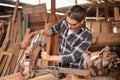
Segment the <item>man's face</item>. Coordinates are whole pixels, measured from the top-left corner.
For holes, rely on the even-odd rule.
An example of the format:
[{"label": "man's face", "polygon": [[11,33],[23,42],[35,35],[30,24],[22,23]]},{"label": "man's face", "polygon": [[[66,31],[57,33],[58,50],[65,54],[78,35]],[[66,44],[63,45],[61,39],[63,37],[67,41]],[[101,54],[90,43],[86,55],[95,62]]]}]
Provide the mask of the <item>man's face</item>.
[{"label": "man's face", "polygon": [[67,16],[66,19],[68,26],[68,28],[72,30],[73,31],[80,29],[81,26],[81,22],[76,22],[78,21],[74,20]]}]

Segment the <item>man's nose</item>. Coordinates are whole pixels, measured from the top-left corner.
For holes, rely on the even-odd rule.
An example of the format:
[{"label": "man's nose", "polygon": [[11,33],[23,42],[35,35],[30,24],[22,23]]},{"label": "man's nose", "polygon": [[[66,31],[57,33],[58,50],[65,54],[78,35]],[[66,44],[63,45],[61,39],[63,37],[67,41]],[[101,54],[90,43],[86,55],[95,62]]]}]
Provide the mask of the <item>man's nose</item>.
[{"label": "man's nose", "polygon": [[73,26],[69,24],[68,23],[68,28],[71,28]]}]

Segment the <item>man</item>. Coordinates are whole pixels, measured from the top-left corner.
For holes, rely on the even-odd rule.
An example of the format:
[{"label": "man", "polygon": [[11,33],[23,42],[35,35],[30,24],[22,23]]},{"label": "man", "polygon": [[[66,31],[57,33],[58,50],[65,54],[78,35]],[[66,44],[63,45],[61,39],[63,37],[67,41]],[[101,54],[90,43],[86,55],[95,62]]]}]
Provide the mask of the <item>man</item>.
[{"label": "man", "polygon": [[[80,69],[82,66],[83,58],[82,54],[87,51],[90,46],[92,41],[92,37],[91,33],[87,27],[86,28],[85,22],[85,18],[87,13],[86,9],[78,5],[73,5],[75,6],[70,7],[67,12],[65,17],[58,22],[58,23],[54,25],[48,30],[41,30],[38,32],[33,32],[28,36],[31,37],[37,34],[38,33],[39,33],[43,34],[47,36],[51,36],[58,33],[61,33],[61,37],[60,46],[58,53],[60,55],[50,55],[46,52],[44,50],[41,54],[42,59],[46,60],[51,61],[59,62],[59,66],[61,67],[70,68]],[[29,43],[29,39],[26,39],[26,41],[24,45],[25,46]]]}]

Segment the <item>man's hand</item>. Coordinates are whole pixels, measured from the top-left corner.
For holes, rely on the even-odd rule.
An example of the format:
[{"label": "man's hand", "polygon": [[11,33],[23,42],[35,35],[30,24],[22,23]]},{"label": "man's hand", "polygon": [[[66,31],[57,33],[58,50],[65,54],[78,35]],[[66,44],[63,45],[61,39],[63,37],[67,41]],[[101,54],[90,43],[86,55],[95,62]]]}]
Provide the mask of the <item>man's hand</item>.
[{"label": "man's hand", "polygon": [[58,55],[50,55],[46,52],[42,50],[41,54],[41,58],[44,60],[57,62],[62,62],[62,58]]},{"label": "man's hand", "polygon": [[47,52],[43,51],[42,53],[41,51],[41,56],[43,60],[45,60],[49,61],[50,60],[50,56]]}]

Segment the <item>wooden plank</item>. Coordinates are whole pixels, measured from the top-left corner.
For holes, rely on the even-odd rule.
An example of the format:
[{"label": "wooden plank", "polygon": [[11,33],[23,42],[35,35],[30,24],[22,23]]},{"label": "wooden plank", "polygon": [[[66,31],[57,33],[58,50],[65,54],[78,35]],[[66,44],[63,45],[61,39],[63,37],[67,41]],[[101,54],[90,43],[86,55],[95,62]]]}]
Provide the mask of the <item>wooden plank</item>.
[{"label": "wooden plank", "polygon": [[15,7],[12,18],[12,26],[11,28],[10,39],[12,43],[14,39],[14,33],[15,29],[14,31],[15,26],[15,22],[17,14],[17,12],[19,4],[19,0],[17,0],[15,6]]},{"label": "wooden plank", "polygon": [[[11,50],[11,51],[13,54],[14,55],[10,63],[10,69],[9,67],[10,71],[9,69],[9,74],[12,74],[14,71],[17,60],[19,53],[18,55],[20,48],[19,43],[21,40],[21,33],[20,35],[21,31],[20,33],[21,29],[21,22],[20,24],[21,20],[21,12],[18,12],[18,17],[16,21],[15,23],[14,21],[14,33],[13,31],[12,36],[14,36],[10,45],[10,48],[7,50]],[[19,31],[19,29],[20,29],[20,30]],[[19,38],[20,38],[20,39],[19,40]]]},{"label": "wooden plank", "polygon": [[13,74],[16,64],[18,56],[19,50],[20,50],[19,46],[15,43],[12,44],[13,47],[10,49],[12,49],[11,53],[13,53],[13,58],[11,60],[10,65],[10,69],[9,74]]},{"label": "wooden plank", "polygon": [[108,6],[109,8],[108,4],[108,0],[104,0],[105,2],[104,6],[105,8],[105,14],[104,12],[105,16],[105,19],[107,22],[108,18]]},{"label": "wooden plank", "polygon": [[15,8],[13,13],[12,22],[13,23],[14,23],[17,15],[17,12],[19,4],[19,0],[17,0],[15,4]]},{"label": "wooden plank", "polygon": [[111,45],[114,46],[112,45],[117,46],[120,44],[120,34],[118,32],[117,34],[111,33],[112,34],[108,33],[110,34],[100,34],[98,38],[97,43],[100,45]]},{"label": "wooden plank", "polygon": [[24,5],[23,8],[23,12],[24,14],[28,14],[41,13],[47,13],[46,4],[44,2],[43,4],[35,5]]},{"label": "wooden plank", "polygon": [[51,0],[51,14],[55,15],[55,14],[56,10],[55,12],[56,8],[56,0]]},{"label": "wooden plank", "polygon": [[41,22],[45,22],[46,17],[47,13],[33,13],[35,14],[30,14],[30,23]]},{"label": "wooden plank", "polygon": [[13,35],[12,39],[9,40],[13,42],[9,43],[11,44],[10,46],[10,48],[13,43],[16,43],[17,34],[18,32],[17,28],[19,27],[18,22],[18,17],[16,21],[14,24],[13,26],[12,24],[12,28],[14,26],[12,34],[12,37]]},{"label": "wooden plank", "polygon": [[15,42],[19,45],[22,40],[22,21],[21,23],[22,19],[22,13],[20,9],[18,12],[18,16],[17,21],[16,23],[18,24],[14,27],[16,27],[16,35],[17,33],[16,38]]},{"label": "wooden plank", "polygon": [[91,30],[91,32],[96,33],[100,33],[101,23],[100,21],[92,21]]},{"label": "wooden plank", "polygon": [[66,80],[93,80],[93,79],[87,76],[86,77],[84,76],[72,75],[68,75],[66,78]]},{"label": "wooden plank", "polygon": [[18,18],[17,31],[17,37],[16,35],[17,39],[16,37],[16,43],[19,45],[22,40],[22,12],[20,11],[18,11]]},{"label": "wooden plank", "polygon": [[113,29],[112,24],[110,21],[103,21],[105,20],[101,21],[101,33],[113,33]]},{"label": "wooden plank", "polygon": [[91,31],[91,26],[92,28],[91,24],[92,26],[92,21],[90,20],[86,20],[86,24],[87,28]]},{"label": "wooden plank", "polygon": [[120,15],[118,7],[114,7],[114,20],[116,21],[120,21]]},{"label": "wooden plank", "polygon": [[0,76],[0,80],[24,80],[23,74],[19,72],[19,73],[9,75],[1,77]]},{"label": "wooden plank", "polygon": [[[50,28],[54,23],[52,22],[56,20],[55,15],[49,15],[46,17],[46,21],[44,29],[46,30]],[[52,37],[50,36],[48,37],[46,37],[46,51],[49,55],[50,54],[51,48],[51,43]],[[48,61],[42,60],[41,61],[41,65],[43,66],[47,66],[48,65]]]},{"label": "wooden plank", "polygon": [[27,29],[28,28],[29,20],[29,14],[25,14],[24,16],[24,20],[22,22],[22,41],[24,37]]},{"label": "wooden plank", "polygon": [[[23,42],[23,44],[26,38],[30,32],[30,28],[28,28],[27,27],[26,32],[24,36]],[[22,50],[20,55],[20,53],[19,52],[19,56],[17,61],[19,61],[20,58],[22,54],[23,49],[20,50]]]},{"label": "wooden plank", "polygon": [[22,48],[19,52],[19,53],[16,63],[14,71],[14,73],[17,73],[18,72],[19,64],[21,62],[19,62],[22,56],[23,56],[24,50]]},{"label": "wooden plank", "polygon": [[[46,50],[48,54],[52,55],[57,55],[57,53],[59,45],[59,39],[60,35],[58,33],[58,35],[46,37]],[[57,23],[59,19],[57,19],[56,15],[50,14],[49,13],[45,24],[45,30],[49,29],[50,27]],[[43,59],[41,65],[43,66],[47,66],[48,64],[48,62],[47,61],[43,61]],[[52,66],[57,64],[54,62],[50,62],[50,66],[51,64]],[[50,45],[53,43],[55,45]],[[60,18],[62,17],[57,17]],[[50,54],[50,53],[51,53],[52,54]]]},{"label": "wooden plank", "polygon": [[85,76],[89,76],[90,75],[90,71],[88,70],[83,70],[81,69],[77,70],[79,69],[66,68],[59,67],[58,70],[60,73],[65,73],[77,75]]},{"label": "wooden plank", "polygon": [[12,43],[12,48],[11,46],[13,54],[14,55],[11,61],[10,66],[9,74],[12,74],[14,71],[16,64],[19,53],[20,48],[19,45],[22,39],[21,38],[21,31],[22,33],[21,28],[22,30],[21,21],[21,11],[18,12],[18,17],[16,23],[15,21],[15,26],[14,31],[15,29],[13,36],[14,34],[14,41],[13,39],[14,43]]},{"label": "wooden plank", "polygon": [[7,60],[7,62],[1,75],[1,76],[5,76],[6,72],[7,69],[9,65],[13,55],[11,52],[6,52],[3,54],[9,56]]},{"label": "wooden plank", "polygon": [[11,28],[11,21],[9,21],[6,33],[5,39],[4,39],[2,47],[1,47],[4,52],[6,50],[10,40],[10,36]]},{"label": "wooden plank", "polygon": [[7,56],[3,54],[2,54],[1,58],[2,60],[0,62],[0,77],[2,73],[6,64],[8,57],[9,56]]},{"label": "wooden plank", "polygon": [[[20,50],[17,60],[14,72],[15,74],[19,69],[19,65],[22,61],[23,62],[24,57],[23,53],[24,55],[24,49],[20,49]],[[28,28],[27,27],[26,32],[24,36],[23,42],[23,44],[27,36],[30,32],[30,28]]]},{"label": "wooden plank", "polygon": [[39,70],[38,71],[42,73],[43,71],[46,72],[53,72],[54,74],[61,73],[69,74],[72,75],[70,74],[76,75],[85,76],[89,76],[90,78],[90,71],[89,70],[77,69],[68,68],[58,67],[53,66],[49,66],[47,67],[43,67],[43,70],[42,67],[37,67],[39,68],[35,71]]},{"label": "wooden plank", "polygon": [[27,80],[57,80],[53,74],[47,74],[45,75],[40,76],[30,79]]},{"label": "wooden plank", "polygon": [[0,62],[1,62],[3,55],[3,51],[1,49],[0,51]]},{"label": "wooden plank", "polygon": [[33,22],[31,23],[36,22],[45,22],[47,13],[46,4],[44,2],[43,4],[35,5],[24,5],[23,8],[23,14],[30,14],[30,23]]}]

